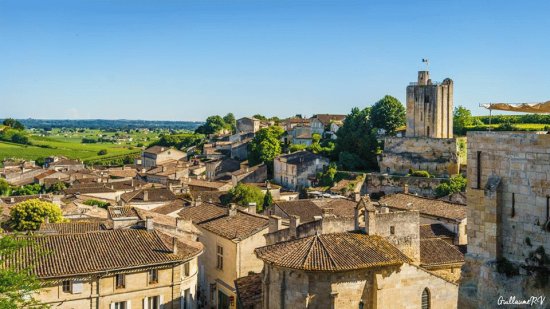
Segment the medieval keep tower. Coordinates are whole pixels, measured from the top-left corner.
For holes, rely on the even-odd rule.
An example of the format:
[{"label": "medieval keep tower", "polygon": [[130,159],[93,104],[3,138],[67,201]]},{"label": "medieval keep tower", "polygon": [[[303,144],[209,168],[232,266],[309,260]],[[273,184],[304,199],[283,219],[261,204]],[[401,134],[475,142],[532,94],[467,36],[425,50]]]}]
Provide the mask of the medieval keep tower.
[{"label": "medieval keep tower", "polygon": [[448,78],[441,83],[432,83],[429,75],[429,71],[418,71],[418,81],[409,85],[406,91],[407,115],[407,122],[406,137],[453,138],[453,81]]}]

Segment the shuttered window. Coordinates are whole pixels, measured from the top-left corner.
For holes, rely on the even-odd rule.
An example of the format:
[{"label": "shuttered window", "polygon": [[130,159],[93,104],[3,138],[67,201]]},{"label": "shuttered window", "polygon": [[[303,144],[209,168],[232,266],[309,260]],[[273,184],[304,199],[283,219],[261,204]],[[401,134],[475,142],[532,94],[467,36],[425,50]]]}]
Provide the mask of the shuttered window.
[{"label": "shuttered window", "polygon": [[428,289],[429,288],[425,288],[422,293],[422,299],[421,304],[422,302],[421,308],[424,309],[429,309],[431,308],[430,303],[430,293]]}]

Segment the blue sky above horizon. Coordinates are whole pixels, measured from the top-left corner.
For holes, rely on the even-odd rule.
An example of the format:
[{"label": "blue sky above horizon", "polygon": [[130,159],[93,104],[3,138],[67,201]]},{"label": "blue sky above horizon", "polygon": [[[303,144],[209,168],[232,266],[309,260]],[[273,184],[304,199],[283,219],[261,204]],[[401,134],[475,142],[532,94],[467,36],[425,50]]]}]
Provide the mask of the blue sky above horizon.
[{"label": "blue sky above horizon", "polygon": [[258,1],[247,0],[223,1],[46,1],[0,0],[0,117],[33,118],[80,118],[174,120],[204,120],[208,115],[232,112],[239,116],[255,114],[284,117],[296,114],[347,113],[353,108],[371,105],[386,94],[393,95],[404,103],[405,87],[416,78],[417,71],[423,69],[422,58],[429,58],[432,79],[438,82],[448,77],[455,81],[455,104],[471,108],[474,114],[489,114],[477,106],[481,102],[534,102],[550,99],[550,41],[549,1]]}]

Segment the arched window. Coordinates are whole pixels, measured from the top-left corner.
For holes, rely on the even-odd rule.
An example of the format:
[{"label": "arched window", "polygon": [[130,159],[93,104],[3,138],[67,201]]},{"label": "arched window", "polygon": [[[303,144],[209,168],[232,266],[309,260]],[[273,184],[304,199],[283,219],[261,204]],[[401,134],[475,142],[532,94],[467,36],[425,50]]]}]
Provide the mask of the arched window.
[{"label": "arched window", "polygon": [[425,288],[422,293],[421,304],[421,308],[424,309],[429,309],[431,308],[430,303],[431,299],[430,298],[430,293],[428,288]]}]

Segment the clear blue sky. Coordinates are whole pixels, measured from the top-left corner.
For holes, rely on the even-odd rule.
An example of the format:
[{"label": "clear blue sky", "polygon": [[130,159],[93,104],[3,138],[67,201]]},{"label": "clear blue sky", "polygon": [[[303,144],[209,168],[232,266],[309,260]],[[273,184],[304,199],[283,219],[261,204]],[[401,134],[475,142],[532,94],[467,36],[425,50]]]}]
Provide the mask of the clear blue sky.
[{"label": "clear blue sky", "polygon": [[404,102],[406,84],[416,79],[416,72],[423,67],[420,58],[429,57],[432,80],[440,81],[449,76],[455,81],[455,104],[471,108],[476,115],[488,113],[477,107],[479,102],[498,101],[537,101],[550,99],[550,1],[282,1],[136,1],[49,1],[0,0],[0,117],[201,120],[209,115],[233,112],[238,116],[256,114],[287,116],[299,113],[309,116],[315,113],[348,113],[353,106],[369,106],[387,93]]}]

